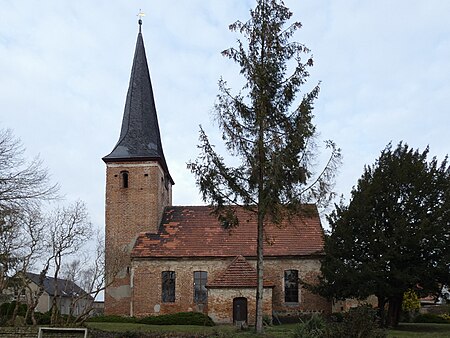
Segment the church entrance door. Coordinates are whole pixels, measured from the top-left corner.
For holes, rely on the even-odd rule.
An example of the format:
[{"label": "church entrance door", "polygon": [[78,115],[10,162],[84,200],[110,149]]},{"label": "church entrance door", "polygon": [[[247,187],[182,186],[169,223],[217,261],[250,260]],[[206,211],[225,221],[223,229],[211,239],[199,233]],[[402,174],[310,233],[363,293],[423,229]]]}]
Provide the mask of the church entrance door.
[{"label": "church entrance door", "polygon": [[247,298],[243,297],[238,297],[233,299],[233,321],[235,325],[240,326],[245,325],[247,322]]}]

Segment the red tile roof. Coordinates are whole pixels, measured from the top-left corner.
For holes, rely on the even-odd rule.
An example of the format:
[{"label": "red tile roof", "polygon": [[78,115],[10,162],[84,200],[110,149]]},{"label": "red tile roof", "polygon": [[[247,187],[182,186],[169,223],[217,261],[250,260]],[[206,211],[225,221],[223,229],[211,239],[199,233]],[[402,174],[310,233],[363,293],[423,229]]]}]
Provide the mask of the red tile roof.
[{"label": "red tile roof", "polygon": [[[240,208],[236,209],[239,222],[239,226],[230,230],[224,229],[210,207],[204,206],[176,206],[166,208],[163,217],[161,225],[157,234],[142,233],[138,236],[131,256],[136,258],[151,257],[233,257],[240,255],[247,257],[256,257],[257,219],[255,214]],[[322,228],[316,206],[308,205],[304,214],[290,221],[285,219],[281,225],[265,224],[265,236],[264,255],[276,257],[281,256],[304,256],[318,254],[322,254],[324,242]]]},{"label": "red tile roof", "polygon": [[[237,287],[257,287],[257,271],[248,263],[244,257],[240,255],[236,257],[223,273],[222,273],[211,282],[210,281],[207,285],[208,288],[215,287],[226,287],[230,288]],[[264,287],[274,287],[274,283],[268,280],[264,279],[263,283]]]}]

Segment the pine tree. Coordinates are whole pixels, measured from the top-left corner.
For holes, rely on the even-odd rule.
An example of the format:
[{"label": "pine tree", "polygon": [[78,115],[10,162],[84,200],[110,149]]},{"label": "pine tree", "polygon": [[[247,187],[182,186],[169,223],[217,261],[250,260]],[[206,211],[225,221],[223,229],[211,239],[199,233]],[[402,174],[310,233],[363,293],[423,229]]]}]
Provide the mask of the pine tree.
[{"label": "pine tree", "polygon": [[309,49],[301,43],[290,41],[293,35],[302,25],[297,21],[285,27],[292,14],[281,0],[258,0],[255,9],[250,11],[250,19],[245,23],[238,21],[230,25],[230,30],[242,34],[244,41],[238,40],[237,47],[222,51],[223,55],[239,64],[241,73],[245,79],[245,85],[238,94],[234,94],[225,80],[220,79],[215,113],[228,153],[241,161],[236,167],[227,165],[224,158],[218,154],[201,127],[200,132],[200,154],[196,161],[188,163],[188,167],[194,174],[204,200],[214,206],[219,219],[225,227],[239,226],[239,221],[233,212],[237,205],[257,214],[258,226],[257,251],[257,272],[258,278],[256,320],[256,331],[262,333],[263,261],[263,231],[265,222],[279,223],[283,218],[298,214],[306,200],[325,204],[329,199],[336,167],[340,160],[340,152],[331,141],[327,142],[331,155],[323,170],[316,174],[312,164],[317,148],[315,142],[316,130],[312,120],[313,104],[319,93],[319,84],[298,100],[297,95],[309,75],[308,70],[313,64]]}]

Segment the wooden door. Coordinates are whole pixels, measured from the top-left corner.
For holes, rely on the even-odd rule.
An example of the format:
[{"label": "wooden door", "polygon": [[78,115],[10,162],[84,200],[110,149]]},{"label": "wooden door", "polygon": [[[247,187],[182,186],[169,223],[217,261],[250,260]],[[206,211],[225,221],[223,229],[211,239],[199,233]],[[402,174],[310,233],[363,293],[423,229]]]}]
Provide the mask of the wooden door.
[{"label": "wooden door", "polygon": [[243,297],[233,298],[233,322],[240,325],[245,324],[247,321],[247,298]]}]

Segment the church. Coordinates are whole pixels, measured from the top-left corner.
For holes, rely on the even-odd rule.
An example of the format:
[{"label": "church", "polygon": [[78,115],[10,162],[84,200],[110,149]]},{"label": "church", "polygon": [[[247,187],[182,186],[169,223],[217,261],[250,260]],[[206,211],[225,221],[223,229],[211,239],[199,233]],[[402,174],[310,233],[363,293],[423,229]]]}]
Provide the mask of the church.
[{"label": "church", "polygon": [[[105,314],[139,317],[190,311],[204,312],[217,323],[240,323],[254,325],[256,302],[256,247],[257,221],[255,216],[242,209],[237,211],[241,225],[226,231],[208,206],[172,206],[172,188],[175,184],[165,159],[141,28],[140,22],[119,140],[109,155],[103,157],[106,167],[105,236],[106,270],[108,276],[120,261],[115,278],[107,277],[107,287],[105,293]],[[302,287],[302,280],[313,284],[320,272],[320,259],[323,255],[324,235],[316,205],[305,205],[308,212],[280,225],[267,224],[265,229],[263,310],[265,316],[298,314],[304,312],[331,313],[331,303]]]}]

